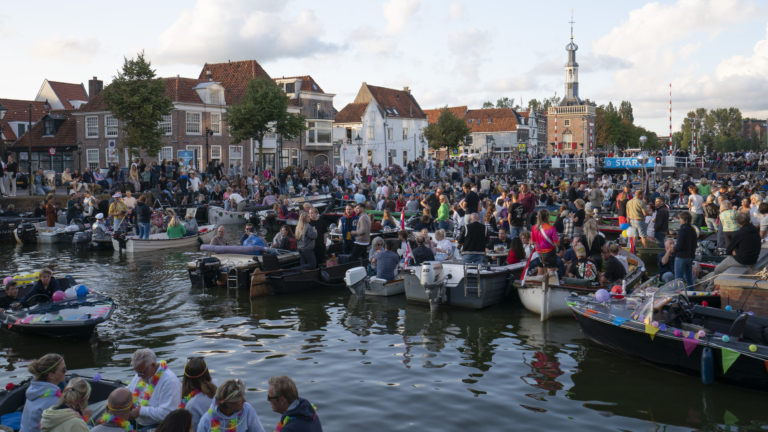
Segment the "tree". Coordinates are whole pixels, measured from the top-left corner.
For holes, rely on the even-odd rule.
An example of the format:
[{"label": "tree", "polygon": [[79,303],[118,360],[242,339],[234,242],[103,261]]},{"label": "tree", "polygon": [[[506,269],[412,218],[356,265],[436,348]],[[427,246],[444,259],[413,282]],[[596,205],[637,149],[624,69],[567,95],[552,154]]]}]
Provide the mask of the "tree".
[{"label": "tree", "polygon": [[165,133],[159,129],[158,125],[164,115],[170,115],[174,107],[172,101],[164,95],[166,88],[164,80],[156,78],[155,72],[151,67],[151,63],[145,59],[143,51],[134,59],[124,58],[123,68],[103,92],[103,99],[108,109],[115,118],[122,122],[123,137],[121,147],[130,149],[132,154],[141,149],[148,155],[158,155],[164,145],[161,139]]},{"label": "tree", "polygon": [[496,108],[514,108],[514,100],[511,100],[507,97],[503,97],[499,99],[498,99],[496,103]]},{"label": "tree", "polygon": [[622,119],[627,119],[630,123],[634,123],[634,119],[632,106],[629,101],[622,101],[619,107],[619,114]]},{"label": "tree", "polygon": [[544,102],[539,102],[539,101],[535,99],[531,99],[528,103],[528,107],[538,111],[538,110],[542,109],[543,103]]},{"label": "tree", "polygon": [[552,96],[552,97],[545,99],[544,100],[542,105],[544,110],[548,110],[549,107],[556,106],[558,105],[561,99],[561,98],[556,96]]},{"label": "tree", "polygon": [[482,106],[482,109],[485,109],[494,108],[494,104],[490,101],[486,101],[488,102],[484,102]]},{"label": "tree", "polygon": [[265,135],[274,132],[280,133],[284,140],[295,140],[306,128],[305,123],[306,117],[300,114],[288,113],[288,98],[282,91],[271,79],[262,77],[251,79],[247,84],[246,91],[241,100],[227,108],[227,122],[230,128],[233,144],[253,138],[259,142],[259,160],[263,167],[263,140]]},{"label": "tree", "polygon": [[424,137],[429,143],[430,148],[437,150],[443,148],[450,150],[458,147],[463,144],[466,137],[470,134],[471,130],[464,119],[458,117],[446,107],[440,109],[440,114],[436,123],[429,123],[424,130]]}]

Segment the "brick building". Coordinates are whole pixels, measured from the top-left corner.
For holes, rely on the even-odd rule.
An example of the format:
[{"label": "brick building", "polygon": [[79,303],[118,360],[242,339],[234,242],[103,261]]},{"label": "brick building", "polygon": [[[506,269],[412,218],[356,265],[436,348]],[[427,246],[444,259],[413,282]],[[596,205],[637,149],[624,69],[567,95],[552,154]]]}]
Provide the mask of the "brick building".
[{"label": "brick building", "polygon": [[[766,136],[768,133],[767,125],[768,127],[768,121],[762,120],[746,119],[748,120],[742,120],[742,131],[741,135],[743,139],[749,140],[753,140],[753,133],[757,134],[757,142],[761,143],[765,142]],[[704,134],[702,131],[702,135]]]},{"label": "brick building", "polygon": [[33,172],[40,168],[47,170],[52,170],[58,173],[63,172],[66,167],[73,171],[79,168],[85,169],[86,164],[78,157],[76,121],[73,115],[73,110],[49,110],[25,134],[18,138],[8,150],[20,161],[20,171],[28,172],[30,135],[31,135],[31,159]]}]

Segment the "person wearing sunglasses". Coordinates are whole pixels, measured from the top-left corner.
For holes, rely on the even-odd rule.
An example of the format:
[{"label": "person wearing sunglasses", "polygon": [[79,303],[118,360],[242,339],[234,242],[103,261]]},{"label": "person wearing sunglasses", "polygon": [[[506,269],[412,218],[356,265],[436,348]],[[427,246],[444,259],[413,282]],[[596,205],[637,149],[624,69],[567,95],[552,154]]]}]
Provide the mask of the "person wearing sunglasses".
[{"label": "person wearing sunglasses", "polygon": [[200,420],[212,404],[218,388],[216,382],[212,379],[204,357],[193,357],[188,359],[184,369],[184,375],[182,383],[182,401],[178,408],[188,410],[192,415],[192,430],[195,431]]},{"label": "person wearing sunglasses", "polygon": [[322,426],[315,408],[308,400],[299,397],[298,391],[294,381],[288,376],[283,375],[270,378],[268,382],[269,386],[267,399],[270,404],[273,411],[281,414],[281,418],[276,430],[283,432],[322,432]]},{"label": "person wearing sunglasses", "polygon": [[200,420],[196,432],[206,432],[226,430],[236,432],[266,432],[263,427],[255,410],[245,399],[246,385],[240,380],[229,379],[217,388],[215,406],[210,407]]},{"label": "person wearing sunglasses", "polygon": [[159,425],[169,413],[177,409],[181,401],[182,385],[173,371],[169,369],[165,361],[159,361],[153,351],[147,348],[138,350],[132,355],[131,364],[136,373],[127,388],[134,394],[135,403],[129,419],[134,420],[142,427]]}]

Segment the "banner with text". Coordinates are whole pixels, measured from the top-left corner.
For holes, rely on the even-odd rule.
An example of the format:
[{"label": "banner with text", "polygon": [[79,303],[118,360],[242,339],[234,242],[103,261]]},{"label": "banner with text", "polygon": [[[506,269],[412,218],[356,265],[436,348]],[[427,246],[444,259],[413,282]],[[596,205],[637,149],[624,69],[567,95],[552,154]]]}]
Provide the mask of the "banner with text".
[{"label": "banner with text", "polygon": [[[635,169],[639,169],[641,166],[636,158],[605,158],[605,168],[620,168]],[[651,168],[655,167],[655,160],[650,158],[646,164],[646,168]]]}]

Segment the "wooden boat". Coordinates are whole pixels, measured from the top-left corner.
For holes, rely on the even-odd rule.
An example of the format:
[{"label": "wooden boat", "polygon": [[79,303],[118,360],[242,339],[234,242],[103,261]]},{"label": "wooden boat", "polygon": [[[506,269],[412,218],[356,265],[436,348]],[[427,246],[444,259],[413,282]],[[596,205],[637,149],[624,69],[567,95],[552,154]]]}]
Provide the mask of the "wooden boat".
[{"label": "wooden boat", "polygon": [[[616,218],[610,217],[602,218],[597,220],[598,230],[607,235],[620,235],[623,231],[620,226],[617,216]],[[676,236],[677,230],[679,229],[680,225],[679,221],[674,220],[669,222],[669,231],[670,235]],[[699,229],[699,239],[702,239],[712,234],[714,234],[705,227]]]},{"label": "wooden boat", "polygon": [[266,275],[266,281],[270,294],[291,294],[320,288],[321,274],[322,270],[318,268],[313,270],[288,270],[280,271]]},{"label": "wooden boat", "polygon": [[355,268],[359,268],[366,269],[369,263],[369,259],[358,260],[360,261],[349,262],[334,266],[322,266],[321,269],[326,272],[329,278],[329,283],[333,284],[337,284],[344,283],[345,277],[348,270]]},{"label": "wooden boat", "polygon": [[[552,275],[547,279],[543,276],[528,276],[524,285],[517,289],[522,303],[529,311],[540,314],[542,321],[559,316],[570,316],[571,314],[565,300],[573,292],[584,294],[593,293],[602,288],[608,290],[612,287],[600,286],[589,286],[583,285],[584,281],[579,279],[565,278],[561,284],[556,275]],[[645,265],[638,257],[625,250],[621,250],[620,254],[626,257],[629,265],[629,273],[626,278],[627,290],[639,283],[645,272]]]},{"label": "wooden boat", "polygon": [[701,377],[705,385],[716,381],[760,391],[768,390],[768,376],[765,372],[765,365],[768,360],[768,349],[762,336],[768,329],[768,317],[723,310],[692,304],[679,293],[685,282],[676,279],[645,298],[630,296],[620,299],[614,298],[604,303],[598,303],[593,296],[577,295],[567,298],[568,304],[587,339],[600,348],[680,373]]},{"label": "wooden boat", "polygon": [[[328,223],[337,223],[339,218],[341,218],[344,214],[345,207],[335,207],[337,208],[327,209],[322,215]],[[375,217],[380,220],[383,216],[383,211],[373,210],[366,210],[366,214],[370,217]],[[409,211],[406,211],[406,218],[416,215],[422,213],[418,211],[413,212]],[[399,221],[401,216],[401,212],[392,212],[391,214],[395,219]]]},{"label": "wooden boat", "polygon": [[[7,310],[0,314],[0,326],[5,330],[22,334],[31,334],[52,337],[58,337],[82,340],[88,340],[92,337],[97,325],[109,320],[116,307],[112,299],[97,293],[90,292],[82,296],[56,302],[49,301],[18,310]],[[77,285],[71,277],[57,279],[63,290],[74,289]],[[31,283],[23,286],[19,289],[19,299],[27,294],[33,287]],[[5,297],[5,291],[0,291],[0,297]]]},{"label": "wooden boat", "polygon": [[138,236],[132,235],[117,239],[112,238],[112,244],[115,251],[132,253],[143,252],[149,252],[157,250],[194,246],[199,245],[199,240],[208,244],[215,234],[217,225],[207,225],[199,227],[199,234],[173,239],[168,239],[167,233],[151,234],[148,240],[138,238]]}]

